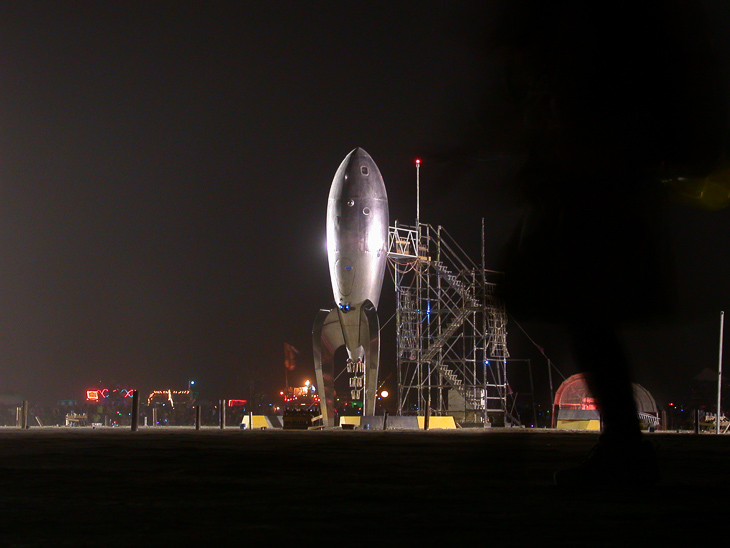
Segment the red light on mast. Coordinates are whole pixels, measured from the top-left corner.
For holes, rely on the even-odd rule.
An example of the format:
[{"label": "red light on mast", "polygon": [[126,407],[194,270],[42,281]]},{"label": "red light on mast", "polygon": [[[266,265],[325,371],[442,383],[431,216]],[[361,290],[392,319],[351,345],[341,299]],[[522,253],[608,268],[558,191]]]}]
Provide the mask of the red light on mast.
[{"label": "red light on mast", "polygon": [[421,162],[421,160],[420,159],[416,159],[415,162],[417,166],[420,166]]}]

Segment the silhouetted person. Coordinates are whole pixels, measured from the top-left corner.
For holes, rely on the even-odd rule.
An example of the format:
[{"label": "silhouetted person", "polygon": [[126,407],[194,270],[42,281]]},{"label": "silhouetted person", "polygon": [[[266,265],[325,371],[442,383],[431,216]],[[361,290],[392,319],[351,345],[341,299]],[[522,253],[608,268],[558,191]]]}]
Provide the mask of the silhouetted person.
[{"label": "silhouetted person", "polygon": [[699,176],[715,170],[722,154],[726,118],[699,11],[694,4],[660,1],[635,3],[551,2],[507,3],[495,42],[504,56],[511,94],[518,103],[529,144],[529,159],[521,180],[527,214],[508,261],[504,296],[509,310],[517,318],[561,322],[570,330],[576,362],[588,375],[589,386],[601,410],[604,427],[598,446],[586,464],[556,474],[557,483],[653,483],[658,480],[651,445],[642,441],[633,394],[629,364],[616,332],[623,323],[648,321],[671,310],[671,277],[666,246],[659,235],[662,203],[667,193],[666,178]]}]

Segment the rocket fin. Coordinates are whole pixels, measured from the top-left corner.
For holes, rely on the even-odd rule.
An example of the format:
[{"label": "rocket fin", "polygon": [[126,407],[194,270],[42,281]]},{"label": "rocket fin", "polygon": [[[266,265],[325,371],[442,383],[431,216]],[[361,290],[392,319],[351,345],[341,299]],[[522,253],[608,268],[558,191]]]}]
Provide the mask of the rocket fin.
[{"label": "rocket fin", "polygon": [[375,415],[375,410],[379,363],[380,346],[379,333],[380,327],[376,308],[370,300],[366,300],[361,306],[360,329],[360,342],[365,352],[365,364],[366,368],[365,377],[365,391],[363,400],[364,406],[363,412],[364,416],[371,416]]},{"label": "rocket fin", "polygon": [[336,350],[345,343],[337,308],[331,309],[320,309],[315,318],[313,329],[313,341],[314,363],[322,417],[325,428],[334,428],[334,355]]}]

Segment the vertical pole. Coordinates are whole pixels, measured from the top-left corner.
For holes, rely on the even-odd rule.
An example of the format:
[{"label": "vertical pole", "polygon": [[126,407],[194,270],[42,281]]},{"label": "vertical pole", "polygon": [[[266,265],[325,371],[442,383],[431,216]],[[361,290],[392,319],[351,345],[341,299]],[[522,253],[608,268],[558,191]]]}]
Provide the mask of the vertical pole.
[{"label": "vertical pole", "polygon": [[29,429],[30,427],[28,420],[28,413],[29,403],[27,400],[23,400],[22,405],[21,425],[22,429]]},{"label": "vertical pole", "polygon": [[528,368],[529,370],[530,386],[532,402],[533,414],[534,427],[538,429],[538,421],[536,407],[535,398],[533,377],[531,365],[531,360],[527,359]]},{"label": "vertical pole", "polygon": [[417,264],[416,281],[416,302],[415,302],[417,318],[416,331],[416,362],[418,385],[418,400],[417,413],[423,410],[425,399],[423,393],[423,365],[421,361],[422,353],[422,341],[421,337],[422,333],[422,306],[421,297],[422,275],[423,275],[420,263],[420,249],[421,245],[420,234],[420,224],[417,232],[416,266]]},{"label": "vertical pole", "polygon": [[289,356],[288,353],[287,344],[285,341],[284,345],[285,361],[285,381],[284,388],[288,393],[288,369],[289,365],[290,365],[288,360]]},{"label": "vertical pole", "polygon": [[418,341],[417,348],[418,388],[418,409],[421,410],[425,400],[423,396],[423,365],[421,361],[422,352],[421,335],[422,302],[421,301],[421,280],[422,272],[420,272],[420,258],[421,236],[420,213],[420,160],[416,159],[416,187],[417,192],[416,199],[416,229],[417,233],[416,254],[416,262],[419,267],[417,276],[416,301],[416,307],[419,318],[416,336]]},{"label": "vertical pole", "polygon": [[700,430],[700,425],[699,416],[700,410],[696,408],[693,412],[694,430],[694,434],[699,434]]},{"label": "vertical pole", "polygon": [[[485,354],[483,362],[483,382],[482,395],[484,403],[483,418],[483,426],[486,430],[489,424],[488,409],[487,388],[488,390],[487,382],[488,374],[487,370],[486,347],[485,348]],[[466,403],[465,406],[465,414],[464,416],[466,420]]]},{"label": "vertical pole", "polygon": [[[471,382],[472,386],[469,390],[476,399],[478,396],[479,387],[478,374],[478,345],[481,343],[478,335],[478,321],[477,312],[473,311],[471,314],[472,318],[472,324],[473,328],[472,335],[472,350],[471,371],[472,377]],[[472,287],[477,287],[477,276],[475,271],[472,271],[472,279],[471,283]],[[468,305],[464,298],[464,306],[465,310]],[[479,296],[479,291],[475,291],[475,296]],[[476,422],[477,418],[475,412],[474,421]]]},{"label": "vertical pole", "polygon": [[[430,381],[429,379],[428,392],[426,402],[426,407],[424,419],[424,430],[428,431],[430,426],[431,404],[431,392]],[[431,368],[429,362],[428,371],[429,378],[430,380]]]},{"label": "vertical pole", "polygon": [[548,366],[548,378],[549,382],[550,398],[551,422],[551,428],[556,428],[556,415],[555,410],[556,410],[554,389],[553,385],[552,372],[552,365],[550,359],[546,357]]},{"label": "vertical pole", "polygon": [[[487,373],[488,349],[489,337],[487,315],[489,312],[487,308],[487,302],[488,298],[487,294],[486,275],[485,246],[485,220],[482,216],[481,223],[481,240],[482,276],[482,287],[480,293],[482,300],[481,304],[482,308],[482,341],[483,348],[482,359],[483,369],[482,390],[483,408],[483,426],[487,429],[488,421],[488,401],[487,397],[488,385]],[[492,307],[497,303],[492,302]]]},{"label": "vertical pole", "polygon": [[195,428],[196,430],[200,430],[201,426],[201,406],[196,404],[195,409]]},{"label": "vertical pole", "polygon": [[[437,328],[438,338],[440,339],[442,332],[442,321],[441,304],[443,296],[441,281],[441,277],[437,275],[436,280],[437,287],[436,290],[436,299],[438,312],[436,314]],[[438,388],[439,399],[438,406],[439,411],[443,412],[446,407],[443,401],[443,376],[442,369],[437,367],[438,381],[439,390]],[[437,249],[437,261],[441,262],[441,234],[442,226],[438,224],[437,231]],[[443,349],[439,349],[439,359],[438,364],[443,365]]]},{"label": "vertical pole", "polygon": [[416,307],[418,315],[417,334],[416,334],[418,342],[417,347],[417,353],[418,383],[419,387],[418,392],[418,410],[422,408],[424,400],[423,395],[423,366],[421,362],[421,315],[422,317],[421,288],[420,256],[421,238],[420,211],[420,160],[416,160],[416,228],[417,234],[416,257],[416,262],[419,267],[417,277],[417,285],[416,292],[417,298],[416,303]]},{"label": "vertical pole", "polygon": [[158,424],[158,409],[155,407],[153,407],[152,412],[152,424],[153,426],[157,426]]},{"label": "vertical pole", "polygon": [[718,383],[717,402],[716,425],[716,434],[720,433],[721,402],[722,378],[722,368],[723,346],[724,317],[724,311],[721,311],[720,324],[719,358],[718,369]]},{"label": "vertical pole", "polygon": [[[399,285],[399,263],[395,260],[393,270],[396,304],[396,340],[397,356],[396,360],[397,378],[397,388],[398,400],[397,415],[402,415],[403,404],[402,395],[402,389],[404,376],[402,372],[402,348],[401,329],[400,329],[402,320],[401,309],[401,303]],[[396,219],[394,223],[394,239],[397,241],[399,237],[398,232],[398,223]]]},{"label": "vertical pole", "polygon": [[139,392],[136,388],[133,393],[132,402],[132,414],[131,431],[135,432],[138,430],[139,416]]},{"label": "vertical pole", "polygon": [[226,415],[225,410],[226,400],[221,398],[219,408],[219,426],[222,431],[225,427]]},{"label": "vertical pole", "polygon": [[420,166],[421,162],[419,158],[416,161],[416,187],[417,192],[416,214],[416,226],[418,233],[418,239],[420,245]]},{"label": "vertical pole", "polygon": [[253,422],[253,412],[251,411],[249,411],[249,430],[252,430]]}]

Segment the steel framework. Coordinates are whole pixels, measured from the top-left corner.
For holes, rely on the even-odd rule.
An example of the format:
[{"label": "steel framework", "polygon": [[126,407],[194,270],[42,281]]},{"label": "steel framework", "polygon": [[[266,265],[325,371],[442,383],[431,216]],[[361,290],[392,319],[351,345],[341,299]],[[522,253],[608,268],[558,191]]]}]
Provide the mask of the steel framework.
[{"label": "steel framework", "polygon": [[452,415],[458,423],[483,424],[514,422],[508,411],[506,366],[509,355],[506,342],[506,311],[495,295],[495,273],[475,264],[443,227],[417,223],[417,227],[398,226],[397,222],[389,230],[388,265],[394,281],[396,298],[398,401],[398,414],[419,414]]}]

